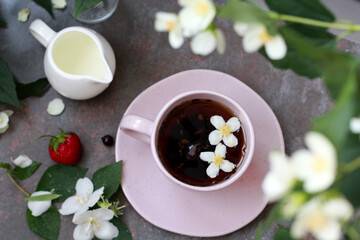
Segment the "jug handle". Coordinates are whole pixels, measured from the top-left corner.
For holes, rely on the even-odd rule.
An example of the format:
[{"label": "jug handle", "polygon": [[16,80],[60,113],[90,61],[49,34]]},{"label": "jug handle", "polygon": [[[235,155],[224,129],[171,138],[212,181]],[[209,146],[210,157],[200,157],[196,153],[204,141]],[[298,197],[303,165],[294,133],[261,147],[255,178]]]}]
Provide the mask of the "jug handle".
[{"label": "jug handle", "polygon": [[56,32],[54,31],[46,24],[41,20],[39,19],[35,19],[31,24],[29,28],[31,33],[43,46],[47,47],[50,43],[56,34]]}]

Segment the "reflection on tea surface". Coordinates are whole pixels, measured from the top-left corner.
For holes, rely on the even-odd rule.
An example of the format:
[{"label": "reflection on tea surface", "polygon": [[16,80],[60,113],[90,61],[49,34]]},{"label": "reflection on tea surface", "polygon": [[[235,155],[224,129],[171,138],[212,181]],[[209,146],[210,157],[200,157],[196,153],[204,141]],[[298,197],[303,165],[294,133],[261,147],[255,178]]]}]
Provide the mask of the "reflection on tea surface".
[{"label": "reflection on tea surface", "polygon": [[208,138],[211,131],[216,129],[210,122],[210,118],[215,115],[221,115],[226,121],[235,116],[230,109],[212,100],[196,99],[195,100],[187,101],[174,108],[164,119],[159,131],[159,136],[157,141],[158,153],[163,165],[169,173],[182,182],[195,186],[208,186],[216,184],[229,178],[237,169],[241,164],[246,150],[246,146],[243,128],[242,125],[239,130],[233,133],[238,139],[238,146],[227,149],[226,159],[235,164],[235,169],[231,172],[220,171],[216,178],[207,177],[206,170],[209,164],[201,160],[199,156],[201,152],[209,151],[214,152],[216,146],[210,145]]}]

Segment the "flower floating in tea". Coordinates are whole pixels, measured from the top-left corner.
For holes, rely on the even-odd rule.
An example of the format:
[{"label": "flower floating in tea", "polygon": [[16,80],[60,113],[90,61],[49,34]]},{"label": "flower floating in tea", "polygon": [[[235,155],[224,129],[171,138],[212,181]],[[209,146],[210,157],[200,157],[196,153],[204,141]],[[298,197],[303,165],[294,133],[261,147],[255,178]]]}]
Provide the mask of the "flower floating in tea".
[{"label": "flower floating in tea", "polygon": [[220,169],[226,172],[230,172],[235,168],[234,164],[227,160],[225,160],[226,154],[226,146],[220,143],[216,146],[215,152],[201,152],[200,155],[200,159],[209,163],[210,163],[209,167],[207,168],[206,172],[209,177],[214,178],[219,174]]},{"label": "flower floating in tea", "polygon": [[209,136],[209,141],[211,145],[216,145],[223,141],[226,146],[230,147],[234,147],[238,145],[238,139],[231,133],[235,132],[240,129],[240,122],[238,118],[234,117],[230,118],[225,124],[225,120],[221,116],[215,115],[210,118],[210,121],[212,125],[217,129],[213,131],[212,131]]}]

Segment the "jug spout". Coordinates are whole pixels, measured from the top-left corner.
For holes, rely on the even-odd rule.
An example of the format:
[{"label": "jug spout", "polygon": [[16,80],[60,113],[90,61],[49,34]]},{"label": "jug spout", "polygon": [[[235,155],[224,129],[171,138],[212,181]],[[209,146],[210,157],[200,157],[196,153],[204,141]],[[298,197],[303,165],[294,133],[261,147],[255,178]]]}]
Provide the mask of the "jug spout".
[{"label": "jug spout", "polygon": [[102,76],[95,77],[93,76],[90,78],[95,82],[101,84],[110,84],[113,78],[113,74],[110,68],[105,59],[103,59],[103,69]]}]

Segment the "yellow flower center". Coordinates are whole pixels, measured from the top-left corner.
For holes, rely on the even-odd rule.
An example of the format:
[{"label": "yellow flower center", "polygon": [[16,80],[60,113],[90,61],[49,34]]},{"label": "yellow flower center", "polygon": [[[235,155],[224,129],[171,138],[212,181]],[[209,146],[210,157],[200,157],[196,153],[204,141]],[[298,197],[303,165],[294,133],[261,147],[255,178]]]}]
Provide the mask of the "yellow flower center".
[{"label": "yellow flower center", "polygon": [[269,34],[265,28],[259,35],[259,37],[263,44],[264,44],[271,41],[272,40],[272,36],[270,35]]},{"label": "yellow flower center", "polygon": [[173,21],[168,21],[166,22],[167,30],[168,31],[170,32],[174,30],[175,26],[175,22]]},{"label": "yellow flower center", "polygon": [[96,218],[92,217],[90,217],[89,222],[91,226],[90,226],[93,231],[95,231],[99,229],[101,225],[100,224]]},{"label": "yellow flower center", "polygon": [[209,7],[206,3],[200,2],[198,2],[197,4],[196,2],[195,9],[196,14],[203,16],[206,15],[207,11],[208,13]]},{"label": "yellow flower center", "polygon": [[217,155],[214,157],[214,159],[213,163],[216,165],[220,167],[223,162],[223,158],[221,156]]},{"label": "yellow flower center", "polygon": [[315,155],[313,159],[312,168],[315,172],[321,172],[325,170],[327,166],[327,162],[326,161],[322,156],[316,155]]},{"label": "yellow flower center", "polygon": [[326,227],[327,223],[325,216],[320,212],[313,212],[309,217],[307,222],[310,230],[312,230],[312,232],[317,230],[322,229],[325,227]]},{"label": "yellow flower center", "polygon": [[226,124],[224,124],[221,128],[220,130],[222,135],[225,136],[229,135],[231,132],[231,131],[230,127]]}]

